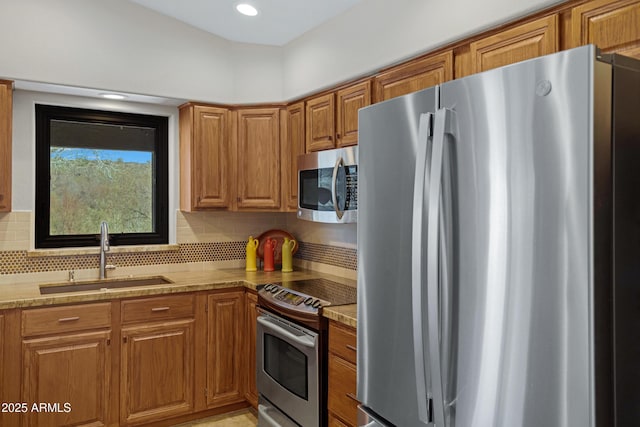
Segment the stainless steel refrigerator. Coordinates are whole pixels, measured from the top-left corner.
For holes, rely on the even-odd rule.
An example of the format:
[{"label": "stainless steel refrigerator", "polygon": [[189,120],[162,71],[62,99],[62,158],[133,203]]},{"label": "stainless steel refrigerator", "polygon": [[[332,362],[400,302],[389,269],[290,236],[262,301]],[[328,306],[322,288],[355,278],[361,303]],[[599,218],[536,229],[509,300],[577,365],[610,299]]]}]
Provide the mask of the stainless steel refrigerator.
[{"label": "stainless steel refrigerator", "polygon": [[477,74],[359,110],[358,317],[358,372],[359,426],[531,427],[640,426],[640,68],[637,61],[616,55],[601,55],[594,46],[585,46]]}]

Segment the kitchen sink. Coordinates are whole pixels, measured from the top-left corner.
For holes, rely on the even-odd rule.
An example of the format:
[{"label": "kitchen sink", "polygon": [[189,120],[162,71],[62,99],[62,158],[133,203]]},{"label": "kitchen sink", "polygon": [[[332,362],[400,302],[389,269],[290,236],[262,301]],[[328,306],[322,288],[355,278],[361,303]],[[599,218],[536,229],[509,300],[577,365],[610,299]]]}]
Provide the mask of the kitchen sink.
[{"label": "kitchen sink", "polygon": [[102,290],[123,288],[167,284],[173,283],[172,281],[162,276],[152,276],[148,277],[128,278],[120,278],[84,281],[56,283],[40,285],[40,294],[49,294],[73,292],[97,290]]}]

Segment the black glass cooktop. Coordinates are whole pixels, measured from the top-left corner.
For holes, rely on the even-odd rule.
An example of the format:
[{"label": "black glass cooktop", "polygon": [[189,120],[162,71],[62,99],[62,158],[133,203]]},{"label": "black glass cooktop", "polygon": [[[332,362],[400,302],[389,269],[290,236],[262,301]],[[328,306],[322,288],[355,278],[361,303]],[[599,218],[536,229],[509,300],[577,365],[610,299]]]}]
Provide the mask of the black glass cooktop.
[{"label": "black glass cooktop", "polygon": [[323,278],[309,279],[290,281],[285,281],[274,283],[284,288],[292,290],[319,299],[330,302],[331,305],[338,305],[353,304],[357,302],[357,298],[356,287],[347,285]]}]

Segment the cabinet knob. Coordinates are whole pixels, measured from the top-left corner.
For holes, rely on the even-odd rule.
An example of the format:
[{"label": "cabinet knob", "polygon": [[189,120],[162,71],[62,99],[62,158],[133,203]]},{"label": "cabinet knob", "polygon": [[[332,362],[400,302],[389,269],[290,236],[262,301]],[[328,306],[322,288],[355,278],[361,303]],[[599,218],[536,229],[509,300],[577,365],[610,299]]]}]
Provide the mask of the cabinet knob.
[{"label": "cabinet knob", "polygon": [[341,138],[339,132],[337,135],[336,133],[336,138],[339,139]]}]

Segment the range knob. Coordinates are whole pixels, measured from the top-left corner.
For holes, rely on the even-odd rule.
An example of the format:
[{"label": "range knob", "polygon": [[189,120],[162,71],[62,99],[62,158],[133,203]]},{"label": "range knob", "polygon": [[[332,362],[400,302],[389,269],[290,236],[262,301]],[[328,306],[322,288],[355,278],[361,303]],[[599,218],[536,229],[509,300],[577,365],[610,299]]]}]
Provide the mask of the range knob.
[{"label": "range knob", "polygon": [[266,290],[264,291],[269,291],[273,286],[272,284],[269,284],[265,285],[264,289]]},{"label": "range knob", "polygon": [[313,302],[314,301],[312,297],[309,297],[305,299],[304,304],[307,305],[311,305]]},{"label": "range knob", "polygon": [[316,308],[320,308],[321,306],[321,301],[317,299],[313,302],[312,307]]},{"label": "range knob", "polygon": [[275,294],[275,292],[276,294],[279,290],[278,286],[274,285],[273,284],[270,290],[270,292]]}]

